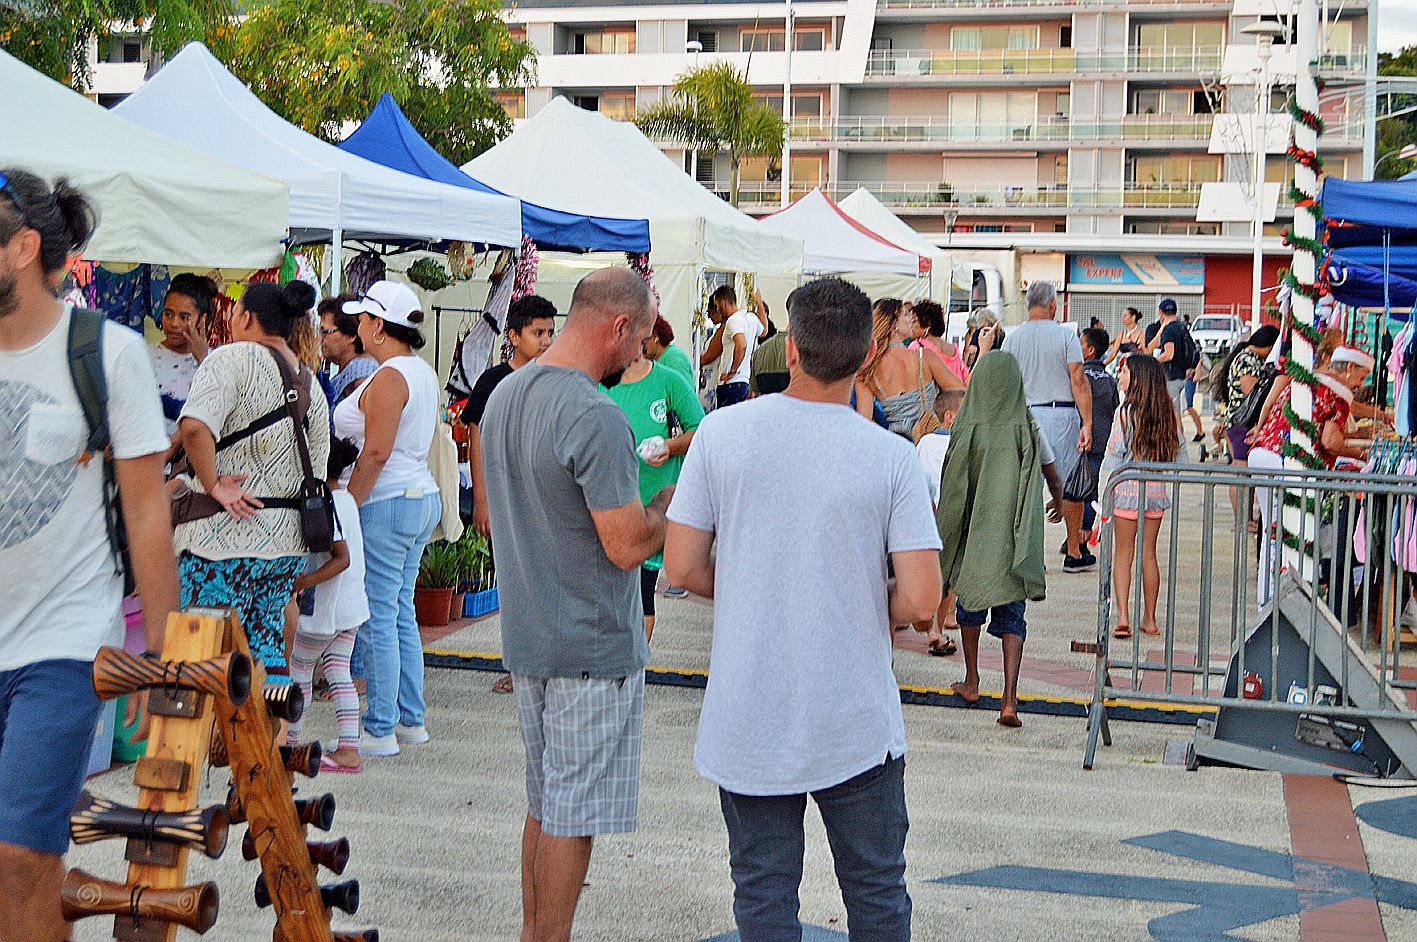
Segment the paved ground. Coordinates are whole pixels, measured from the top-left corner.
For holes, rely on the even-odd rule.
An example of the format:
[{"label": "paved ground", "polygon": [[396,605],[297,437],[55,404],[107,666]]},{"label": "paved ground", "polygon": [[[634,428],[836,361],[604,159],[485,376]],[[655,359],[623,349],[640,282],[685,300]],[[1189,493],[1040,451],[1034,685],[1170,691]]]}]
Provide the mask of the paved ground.
[{"label": "paved ground", "polygon": [[[916,938],[1010,940],[1417,940],[1417,885],[1403,882],[1417,867],[1417,789],[1382,791],[1347,787],[1325,780],[1212,768],[1191,772],[1161,762],[1166,740],[1189,738],[1183,727],[1118,722],[1094,772],[1080,769],[1085,725],[1078,719],[1027,715],[1022,731],[1001,730],[988,712],[906,706],[911,834],[907,849]],[[354,854],[347,876],[361,880],[364,903],[358,917],[337,917],[337,926],[379,926],[385,940],[514,940],[519,926],[517,843],[524,808],[521,750],[512,699],[490,693],[491,672],[430,669],[428,676],[430,743],[391,760],[372,760],[362,777],[330,776],[302,785],[302,793],[334,792],[340,805],[332,834],[349,836]],[[647,690],[641,824],[636,834],[599,841],[577,925],[577,939],[703,942],[734,939],[724,831],[713,790],[692,771],[692,746],[701,696],[698,690],[653,686]],[[1068,652],[1069,641],[1095,636],[1097,576],[1051,574],[1048,602],[1031,607],[1026,694],[1079,695],[1092,659]],[[250,903],[256,867],[239,860],[239,827],[222,861],[194,860],[192,879],[215,879],[223,892],[222,918],[208,939],[269,939],[271,916]],[[844,939],[845,918],[819,819],[811,812],[802,911],[812,942]],[[663,601],[652,663],[683,668],[706,668],[712,611],[703,601]],[[919,652],[919,639],[903,635],[895,663],[902,682],[939,688],[963,675],[957,658],[930,658]],[[429,647],[494,652],[500,648],[494,616],[433,641]],[[112,842],[75,849],[69,861],[102,876],[122,876],[121,845]],[[135,796],[129,769],[94,779],[93,791],[121,800]],[[1194,577],[1178,580],[1178,624],[1198,617]],[[78,926],[76,940],[107,939],[111,921],[99,918]],[[203,801],[222,799],[225,772],[209,773]],[[318,703],[310,729],[333,731],[333,710]],[[1188,524],[1180,552],[1197,552],[1201,540]],[[1216,527],[1229,537],[1228,516]]]}]

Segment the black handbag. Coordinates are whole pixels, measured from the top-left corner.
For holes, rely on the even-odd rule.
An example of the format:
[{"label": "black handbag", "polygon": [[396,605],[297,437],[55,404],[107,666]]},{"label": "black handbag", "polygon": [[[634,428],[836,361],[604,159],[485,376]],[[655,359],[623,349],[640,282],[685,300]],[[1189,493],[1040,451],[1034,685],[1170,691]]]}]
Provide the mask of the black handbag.
[{"label": "black handbag", "polygon": [[302,532],[308,551],[314,553],[330,552],[334,541],[334,514],[332,498],[326,479],[315,474],[309,452],[306,428],[306,422],[313,381],[299,386],[295,373],[288,362],[277,350],[271,349],[281,377],[286,411],[293,425],[295,439],[302,466],[303,479],[297,500]]},{"label": "black handbag", "polygon": [[1097,478],[1093,470],[1091,462],[1087,454],[1081,454],[1075,467],[1064,484],[1063,497],[1065,501],[1074,502],[1085,502],[1093,499],[1097,484]]},{"label": "black handbag", "polygon": [[1264,373],[1259,377],[1250,391],[1231,414],[1231,425],[1251,429],[1256,425],[1276,378],[1277,373],[1273,366],[1266,365]]}]

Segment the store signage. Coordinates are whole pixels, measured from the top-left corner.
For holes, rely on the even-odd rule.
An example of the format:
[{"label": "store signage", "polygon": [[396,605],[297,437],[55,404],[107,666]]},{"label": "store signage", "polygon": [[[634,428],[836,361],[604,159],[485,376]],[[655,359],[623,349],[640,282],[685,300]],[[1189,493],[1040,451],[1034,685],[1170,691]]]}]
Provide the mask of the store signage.
[{"label": "store signage", "polygon": [[1070,255],[1068,285],[1136,286],[1146,288],[1160,288],[1204,285],[1204,256],[1158,255],[1122,253],[1091,253]]}]

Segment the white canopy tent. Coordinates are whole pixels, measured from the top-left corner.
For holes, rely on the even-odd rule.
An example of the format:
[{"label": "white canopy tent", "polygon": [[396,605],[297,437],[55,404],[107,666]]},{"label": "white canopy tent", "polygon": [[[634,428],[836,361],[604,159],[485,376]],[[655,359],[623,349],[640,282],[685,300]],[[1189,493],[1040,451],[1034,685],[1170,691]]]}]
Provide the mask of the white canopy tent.
[{"label": "white canopy tent", "polygon": [[0,122],[12,131],[0,137],[0,166],[14,166],[51,178],[66,176],[96,203],[101,220],[84,256],[93,260],[156,263],[186,267],[264,268],[279,260],[286,231],[289,196],[286,184],[208,155],[127,122],[87,98],[37,72],[6,53],[0,54]]},{"label": "white canopy tent", "polygon": [[914,277],[930,271],[931,261],[928,257],[895,244],[846,214],[819,190],[815,188],[786,208],[762,218],[760,224],[773,230],[802,239],[804,246],[804,270],[815,273],[889,273]]},{"label": "white canopy tent", "polygon": [[206,152],[219,155],[286,182],[290,189],[290,230],[294,242],[346,239],[438,241],[450,239],[506,246],[520,245],[521,215],[519,200],[433,182],[391,169],[346,152],[290,124],[269,109],[201,43],[190,43],[152,78],[113,110],[126,119]]},{"label": "white canopy tent", "polygon": [[932,260],[930,297],[947,304],[951,283],[965,291],[969,291],[968,270],[956,271],[950,254],[922,236],[863,187],[859,187],[838,204],[842,212],[899,246],[914,251]]},{"label": "white canopy tent", "polygon": [[771,230],[725,203],[686,174],[634,126],[577,107],[559,96],[505,140],[463,166],[464,171],[487,184],[532,202],[581,214],[650,219],[651,257],[664,314],[681,337],[688,338],[693,311],[699,306],[699,281],[705,269],[739,272],[795,272],[802,268],[803,251],[800,239]]}]

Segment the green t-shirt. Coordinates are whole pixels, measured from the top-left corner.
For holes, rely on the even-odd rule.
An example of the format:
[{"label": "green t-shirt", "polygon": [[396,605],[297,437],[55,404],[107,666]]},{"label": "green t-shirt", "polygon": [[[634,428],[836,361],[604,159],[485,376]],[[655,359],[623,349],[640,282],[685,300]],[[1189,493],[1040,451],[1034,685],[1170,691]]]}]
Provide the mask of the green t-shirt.
[{"label": "green t-shirt", "polygon": [[[677,417],[679,427],[687,432],[696,430],[704,417],[703,409],[689,384],[676,371],[655,362],[645,377],[634,383],[621,382],[605,392],[625,412],[630,424],[636,447],[650,437],[669,438],[668,416],[671,412]],[[643,503],[648,504],[662,488],[677,483],[683,463],[683,456],[671,456],[661,467],[652,467],[641,459],[638,463],[640,495]],[[657,569],[662,567],[662,553],[645,562],[645,568]]]},{"label": "green t-shirt", "polygon": [[657,361],[657,365],[671,369],[683,377],[692,390],[695,384],[694,371],[689,355],[682,349],[670,343],[665,349]]}]

